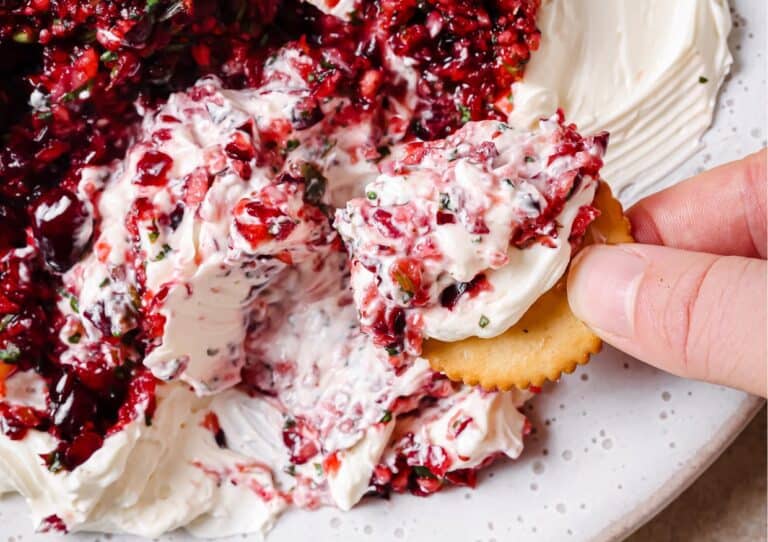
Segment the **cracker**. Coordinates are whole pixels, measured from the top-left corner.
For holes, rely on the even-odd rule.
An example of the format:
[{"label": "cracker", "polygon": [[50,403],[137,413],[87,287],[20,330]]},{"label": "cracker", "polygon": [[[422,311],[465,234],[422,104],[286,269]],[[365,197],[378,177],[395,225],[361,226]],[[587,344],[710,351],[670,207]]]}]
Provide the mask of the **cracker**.
[{"label": "cracker", "polygon": [[[541,386],[546,380],[555,381],[564,373],[572,373],[577,365],[587,363],[591,355],[600,352],[601,341],[590,329],[573,315],[568,304],[565,276],[554,287],[539,298],[515,325],[504,333],[491,339],[471,338],[451,343],[429,340],[424,343],[423,354],[434,370],[444,373],[451,379],[489,389],[507,390],[515,387],[523,389],[531,386]],[[593,205],[601,211],[600,216],[589,226],[584,238],[584,244],[603,243],[613,244],[633,241],[629,222],[624,215],[621,205],[613,196],[609,186],[601,180]]]}]

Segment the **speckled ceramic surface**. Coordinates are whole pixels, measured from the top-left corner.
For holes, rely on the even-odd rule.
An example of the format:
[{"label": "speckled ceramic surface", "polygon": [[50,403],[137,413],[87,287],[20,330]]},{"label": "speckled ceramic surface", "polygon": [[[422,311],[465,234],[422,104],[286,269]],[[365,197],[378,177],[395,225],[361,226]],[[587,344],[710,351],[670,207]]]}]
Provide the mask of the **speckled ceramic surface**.
[{"label": "speckled ceramic surface", "polygon": [[[477,490],[452,489],[427,499],[399,495],[390,501],[368,500],[348,514],[326,508],[316,512],[290,512],[269,536],[268,542],[307,540],[407,541],[438,540],[446,541],[611,540],[623,538],[647,520],[696,478],[739,432],[762,402],[737,391],[666,376],[609,348],[587,365],[555,386],[548,386],[526,409],[537,429],[520,460],[498,464],[482,475]],[[721,95],[715,123],[705,137],[700,151],[691,161],[664,180],[667,185],[712,166],[739,157],[766,145],[766,3],[762,0],[734,0],[734,24],[730,42],[736,63]],[[33,535],[23,503],[17,497],[0,501],[0,542],[50,540],[52,535]],[[97,535],[76,535],[68,540],[95,540]],[[180,533],[165,538],[180,541],[187,537]],[[116,542],[130,540],[122,537],[109,537]],[[641,187],[644,193],[659,187]]]}]

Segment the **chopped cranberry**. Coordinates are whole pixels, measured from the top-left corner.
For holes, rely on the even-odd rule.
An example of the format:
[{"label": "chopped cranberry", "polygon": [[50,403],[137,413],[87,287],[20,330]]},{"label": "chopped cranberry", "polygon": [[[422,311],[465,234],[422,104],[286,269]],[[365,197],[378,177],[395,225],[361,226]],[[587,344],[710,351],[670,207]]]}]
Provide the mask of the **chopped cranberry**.
[{"label": "chopped cranberry", "polygon": [[135,183],[142,185],[162,186],[167,183],[167,175],[173,164],[172,158],[168,155],[160,151],[150,150],[144,154],[137,164],[137,176],[134,180]]},{"label": "chopped cranberry", "polygon": [[583,237],[588,227],[599,215],[600,211],[590,205],[580,207],[580,209],[572,225],[569,239],[578,241]]},{"label": "chopped cranberry", "polygon": [[69,440],[74,438],[85,428],[93,425],[93,421],[97,416],[97,402],[91,392],[82,385],[75,376],[65,373],[61,377],[50,392],[51,414],[53,424],[63,438]]},{"label": "chopped cranberry", "polygon": [[285,424],[282,435],[284,444],[288,448],[291,463],[299,465],[306,463],[319,453],[319,447],[315,439],[312,428],[309,425],[302,417],[295,420],[290,420]]},{"label": "chopped cranberry", "polygon": [[205,415],[202,422],[202,426],[211,432],[217,445],[221,448],[226,448],[226,436],[219,423],[218,417],[212,410]]},{"label": "chopped cranberry", "polygon": [[452,471],[445,474],[445,479],[454,485],[461,486],[465,486],[473,488],[476,486],[477,480],[477,473],[475,469],[461,469]]},{"label": "chopped cranberry", "polygon": [[61,188],[52,188],[36,201],[33,211],[33,228],[44,258],[50,269],[58,273],[63,273],[79,259],[86,247],[90,239],[91,217],[80,200],[71,191]]},{"label": "chopped cranberry", "polygon": [[49,515],[43,519],[38,529],[41,533],[58,532],[56,533],[66,534],[68,531],[66,525],[61,518],[56,515]]},{"label": "chopped cranberry", "polygon": [[225,151],[227,155],[234,159],[246,161],[253,159],[255,156],[255,151],[253,144],[249,135],[241,131],[235,131],[230,141],[225,147]]},{"label": "chopped cranberry", "polygon": [[76,436],[66,448],[64,455],[63,466],[69,470],[73,469],[85,462],[97,450],[103,445],[103,437],[99,434],[93,431],[86,431]]},{"label": "chopped cranberry", "polygon": [[452,310],[464,294],[475,295],[481,291],[490,289],[490,284],[487,280],[484,274],[478,274],[469,282],[462,282],[453,284],[445,288],[440,295],[440,304],[444,307]]},{"label": "chopped cranberry", "polygon": [[449,212],[439,211],[437,213],[436,221],[438,225],[452,224],[456,223],[456,218],[454,214]]},{"label": "chopped cranberry", "polygon": [[16,440],[22,439],[30,429],[34,429],[40,427],[43,423],[44,415],[29,407],[16,405],[10,405],[0,401],[0,433],[11,439]]},{"label": "chopped cranberry", "polygon": [[386,237],[395,238],[402,237],[402,233],[392,222],[393,217],[391,213],[382,209],[377,208],[373,213],[374,224],[379,232]]},{"label": "chopped cranberry", "polygon": [[323,470],[326,475],[333,475],[340,469],[341,463],[337,452],[333,452],[333,453],[327,456],[323,461]]}]

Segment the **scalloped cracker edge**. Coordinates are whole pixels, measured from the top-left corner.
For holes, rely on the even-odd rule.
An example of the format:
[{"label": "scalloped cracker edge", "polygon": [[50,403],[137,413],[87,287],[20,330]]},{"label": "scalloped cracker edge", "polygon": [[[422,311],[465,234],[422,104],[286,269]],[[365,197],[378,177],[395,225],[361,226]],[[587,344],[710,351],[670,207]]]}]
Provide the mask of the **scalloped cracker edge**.
[{"label": "scalloped cracker edge", "polygon": [[[587,364],[591,355],[600,352],[602,342],[590,329],[573,315],[568,304],[566,288],[567,277],[563,277],[553,288],[540,297],[514,326],[499,336],[490,339],[472,338],[448,343],[432,340],[425,341],[422,355],[429,361],[432,368],[455,380],[489,389],[507,390],[514,388],[526,389],[530,386],[541,386],[546,380],[555,381],[564,373],[572,373],[579,364]],[[583,245],[599,243],[611,244],[633,242],[630,224],[624,215],[621,204],[614,198],[608,185],[602,180],[598,187],[593,205],[602,212],[585,233]]]}]

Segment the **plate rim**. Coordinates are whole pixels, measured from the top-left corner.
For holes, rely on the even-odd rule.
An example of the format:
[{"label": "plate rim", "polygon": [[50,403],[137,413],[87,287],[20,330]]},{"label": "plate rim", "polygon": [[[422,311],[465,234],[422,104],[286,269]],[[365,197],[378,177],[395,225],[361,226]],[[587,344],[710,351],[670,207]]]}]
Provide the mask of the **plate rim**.
[{"label": "plate rim", "polygon": [[613,521],[589,540],[591,542],[612,542],[624,540],[651,520],[668,506],[707,471],[711,466],[744,430],[766,403],[766,399],[752,395],[746,395],[737,409],[714,433],[713,438],[697,450],[694,456],[689,459],[679,472],[665,480],[662,486],[649,497],[619,518]]}]

